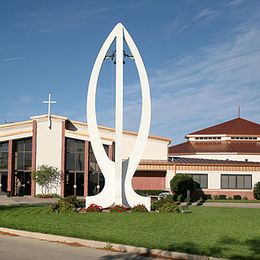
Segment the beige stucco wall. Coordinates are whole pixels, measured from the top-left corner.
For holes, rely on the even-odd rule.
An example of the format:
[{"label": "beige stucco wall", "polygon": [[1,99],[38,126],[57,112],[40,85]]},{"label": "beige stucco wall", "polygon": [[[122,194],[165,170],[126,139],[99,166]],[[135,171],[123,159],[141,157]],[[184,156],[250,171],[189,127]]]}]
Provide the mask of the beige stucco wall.
[{"label": "beige stucco wall", "polygon": [[[61,167],[61,160],[62,138],[62,120],[52,120],[52,126],[49,130],[49,124],[48,120],[39,120],[37,123],[37,136],[36,159],[36,168],[41,165],[46,164],[55,167],[57,167],[60,171]],[[56,189],[52,190],[52,193],[60,194],[60,186]],[[38,186],[36,188],[36,193],[41,193]]]},{"label": "beige stucco wall", "polygon": [[212,189],[212,190],[216,189],[221,189],[221,174],[225,174],[244,175],[252,175],[252,188],[256,182],[260,181],[260,172],[250,171],[236,171],[238,172],[232,171],[204,171],[198,170],[194,171],[190,170],[177,170],[176,173],[179,174],[208,174],[208,189]]},{"label": "beige stucco wall", "polygon": [[[150,137],[147,142],[144,153],[141,159],[160,160],[168,160],[168,148],[169,140],[163,140],[159,138],[158,139]],[[66,130],[66,137],[68,137],[83,140],[89,140],[88,130],[86,124],[81,124],[78,122],[72,121],[74,128],[71,125],[71,130]],[[136,137],[136,135],[125,132],[123,135],[123,159],[127,159],[132,151]],[[112,144],[115,138],[115,133],[112,129],[100,127],[99,130],[100,134],[103,144],[108,144],[108,145]]]},{"label": "beige stucco wall", "polygon": [[22,122],[10,124],[0,125],[0,142],[16,139],[18,139],[30,137],[32,136],[32,121],[24,121],[26,122]]}]

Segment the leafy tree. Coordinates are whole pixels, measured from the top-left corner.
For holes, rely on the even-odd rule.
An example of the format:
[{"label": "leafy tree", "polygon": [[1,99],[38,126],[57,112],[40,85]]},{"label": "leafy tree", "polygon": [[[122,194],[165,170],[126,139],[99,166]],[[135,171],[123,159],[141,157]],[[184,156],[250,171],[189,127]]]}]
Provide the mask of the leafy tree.
[{"label": "leafy tree", "polygon": [[255,199],[260,200],[260,182],[257,182],[254,186],[253,192],[254,196]]},{"label": "leafy tree", "polygon": [[41,187],[41,190],[42,194],[50,194],[51,190],[53,189],[57,189],[60,183],[61,175],[60,170],[59,172],[58,168],[46,165],[42,165],[37,168],[37,171],[33,172],[32,175],[33,180]]},{"label": "leafy tree", "polygon": [[173,177],[173,178],[170,182],[171,190],[174,194],[183,195],[186,199],[187,194],[187,190],[190,190],[190,192],[194,191],[195,187],[195,184],[193,180],[190,176],[182,174],[178,174]]}]

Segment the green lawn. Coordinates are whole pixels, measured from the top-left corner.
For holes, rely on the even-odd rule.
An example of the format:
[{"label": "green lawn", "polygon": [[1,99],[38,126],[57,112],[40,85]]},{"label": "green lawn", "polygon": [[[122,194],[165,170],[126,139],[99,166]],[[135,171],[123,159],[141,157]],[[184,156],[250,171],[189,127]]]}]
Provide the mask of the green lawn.
[{"label": "green lawn", "polygon": [[168,250],[236,259],[260,259],[260,209],[195,207],[192,208],[192,213],[176,214],[142,213],[125,213],[121,214],[109,213],[95,213],[79,214],[75,213],[65,214],[50,214],[45,206],[0,206],[0,226],[5,227],[54,234],[118,243]]}]

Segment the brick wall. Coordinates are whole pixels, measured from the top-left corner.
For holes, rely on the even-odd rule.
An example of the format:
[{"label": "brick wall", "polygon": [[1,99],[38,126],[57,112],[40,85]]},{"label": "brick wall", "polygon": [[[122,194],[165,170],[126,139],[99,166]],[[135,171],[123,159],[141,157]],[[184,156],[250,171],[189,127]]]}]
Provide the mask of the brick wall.
[{"label": "brick wall", "polygon": [[253,192],[252,190],[248,191],[248,190],[217,190],[209,190],[205,189],[204,191],[203,189],[204,194],[219,195],[226,195],[228,197],[232,197],[232,199],[234,195],[240,195],[243,199],[243,197],[247,197],[249,200],[254,199]]},{"label": "brick wall", "polygon": [[137,171],[134,175],[133,179],[132,180],[132,185],[135,190],[164,190],[165,188],[165,178],[166,172],[156,171]]}]

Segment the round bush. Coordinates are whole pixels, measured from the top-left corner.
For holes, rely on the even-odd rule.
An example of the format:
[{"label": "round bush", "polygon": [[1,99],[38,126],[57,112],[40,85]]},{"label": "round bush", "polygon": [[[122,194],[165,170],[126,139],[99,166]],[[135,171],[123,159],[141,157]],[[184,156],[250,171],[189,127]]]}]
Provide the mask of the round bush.
[{"label": "round bush", "polygon": [[142,204],[139,204],[137,205],[132,208],[132,212],[148,212],[147,208]]},{"label": "round bush", "polygon": [[189,191],[191,192],[195,190],[195,185],[193,180],[190,176],[182,174],[176,174],[178,175],[174,176],[172,180],[170,181],[171,191],[176,194],[185,196],[185,198],[187,194],[187,190],[191,190]]},{"label": "round bush", "polygon": [[151,208],[153,210],[160,210],[158,209],[164,205],[164,204],[168,202],[173,203],[173,197],[172,195],[168,195],[167,197],[163,199],[159,199],[159,200],[152,203]]},{"label": "round bush", "polygon": [[234,195],[233,198],[235,200],[241,200],[242,199],[241,195]]},{"label": "round bush", "polygon": [[257,182],[254,186],[253,190],[254,198],[258,200],[260,200],[260,182]]},{"label": "round bush", "polygon": [[166,203],[160,208],[159,209],[159,213],[177,213],[179,212],[179,208],[176,204],[168,202]]}]

